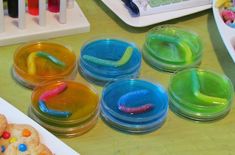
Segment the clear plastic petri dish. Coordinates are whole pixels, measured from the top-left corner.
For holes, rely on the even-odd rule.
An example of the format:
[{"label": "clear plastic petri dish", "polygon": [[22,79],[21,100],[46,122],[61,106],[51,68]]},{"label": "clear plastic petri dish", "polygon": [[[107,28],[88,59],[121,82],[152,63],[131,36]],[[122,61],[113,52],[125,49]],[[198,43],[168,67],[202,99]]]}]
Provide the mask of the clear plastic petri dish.
[{"label": "clear plastic petri dish", "polygon": [[32,94],[32,102],[28,112],[30,117],[47,129],[53,133],[59,136],[66,137],[72,137],[80,135],[86,132],[92,128],[96,123],[99,113],[99,98],[97,93],[95,89],[88,84],[75,82],[73,81],[62,80],[58,81],[53,81],[45,83],[35,88]]},{"label": "clear plastic petri dish", "polygon": [[145,42],[143,48],[143,57],[147,63],[156,68],[163,71],[173,72],[177,70],[181,70],[185,68],[193,67],[200,64],[203,51],[203,49],[200,37],[195,33],[182,29],[178,27],[167,25],[162,25],[164,26],[159,26],[152,29],[147,33]]},{"label": "clear plastic petri dish", "polygon": [[64,46],[60,44],[47,42],[36,42],[32,43],[26,44],[16,50],[14,56],[14,63],[12,69],[12,74],[15,80],[24,86],[29,88],[33,88],[43,82],[52,80],[57,79],[74,79],[77,73],[76,55],[69,49]]},{"label": "clear plastic petri dish", "polygon": [[87,80],[96,84],[103,85],[107,82],[117,80],[121,78],[133,78],[138,77],[141,64],[141,54],[139,50],[135,44],[122,40],[118,39],[104,38],[106,39],[101,39],[93,40],[86,43],[81,49],[81,53],[79,61],[79,69],[81,73]]},{"label": "clear plastic petri dish", "polygon": [[180,115],[193,120],[200,121],[210,121],[218,119],[224,117],[230,110],[232,102],[233,96],[233,86],[229,78],[222,74],[217,73],[209,70],[205,70],[196,68],[190,68],[192,69],[187,69],[180,71],[173,75],[170,81],[169,88],[169,92],[170,106],[173,112]]},{"label": "clear plastic petri dish", "polygon": [[139,133],[144,133],[154,131],[162,126],[167,116],[168,110],[168,98],[167,93],[162,86],[151,83],[143,80],[129,79],[124,79],[122,80],[116,81],[106,85],[102,93],[101,104],[101,116],[106,123],[112,127],[125,132],[134,133],[138,134]]}]

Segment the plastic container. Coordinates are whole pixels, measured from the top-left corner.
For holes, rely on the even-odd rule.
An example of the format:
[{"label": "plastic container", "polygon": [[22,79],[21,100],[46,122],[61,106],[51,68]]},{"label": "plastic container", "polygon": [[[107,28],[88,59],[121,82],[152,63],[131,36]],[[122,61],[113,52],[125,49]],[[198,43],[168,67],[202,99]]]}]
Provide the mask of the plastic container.
[{"label": "plastic container", "polygon": [[77,73],[77,69],[76,58],[75,54],[70,50],[64,46],[59,44],[46,42],[36,42],[34,43],[30,43],[23,46],[17,49],[14,55],[14,59],[13,70],[12,69],[13,76],[18,82],[24,86],[29,88],[33,88],[43,82],[52,80],[57,79],[74,79]]},{"label": "plastic container", "polygon": [[81,52],[79,63],[80,71],[83,76],[88,80],[94,83],[102,85],[110,81],[117,80],[121,78],[133,78],[138,77],[141,64],[141,54],[135,44],[121,40],[117,39],[111,39],[100,39],[91,41],[87,43],[82,47]]},{"label": "plastic container", "polygon": [[156,68],[165,71],[173,72],[177,70],[181,70],[189,67],[193,67],[199,64],[201,60],[202,54],[202,45],[200,37],[196,34],[192,32],[187,31],[180,28],[168,25],[163,26],[159,26],[152,29],[147,33],[145,42],[143,48],[143,56],[147,63]]},{"label": "plastic container", "polygon": [[229,111],[231,107],[233,96],[233,86],[230,80],[225,75],[214,72],[213,71],[193,68],[178,72],[171,78],[169,86],[169,90],[170,106],[175,113],[190,119],[198,121],[210,121],[218,119],[226,115]]},{"label": "plastic container", "polygon": [[[32,96],[32,102],[29,108],[29,116],[44,127],[56,135],[64,137],[72,137],[80,135],[86,132],[92,128],[96,124],[99,113],[99,98],[96,90],[88,84],[71,81],[64,80],[62,81],[52,81],[41,85],[34,89]],[[47,107],[47,111],[43,110],[41,106],[42,101]],[[58,111],[63,113],[67,112],[69,115],[58,115]],[[47,112],[50,110],[57,111],[56,113]]]},{"label": "plastic container", "polygon": [[104,89],[102,94],[101,105],[101,115],[104,121],[110,126],[122,131],[132,133],[144,133],[152,131],[160,128],[163,124],[166,118],[168,111],[168,99],[167,92],[161,87],[163,86],[153,84],[143,80],[127,79],[125,80],[121,80],[108,84]]}]

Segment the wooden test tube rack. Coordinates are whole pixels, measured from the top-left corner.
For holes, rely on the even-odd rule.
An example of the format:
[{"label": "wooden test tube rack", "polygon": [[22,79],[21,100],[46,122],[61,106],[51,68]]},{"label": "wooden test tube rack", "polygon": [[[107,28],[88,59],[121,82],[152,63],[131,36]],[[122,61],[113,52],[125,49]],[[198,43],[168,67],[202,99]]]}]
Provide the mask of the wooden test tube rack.
[{"label": "wooden test tube rack", "polygon": [[[66,10],[66,16],[64,20],[63,18],[63,23],[60,22],[60,13],[53,13],[46,10],[45,15],[45,23],[43,24],[39,24],[39,16],[33,16],[29,14],[25,10],[25,15],[23,29],[21,25],[19,26],[21,21],[17,18],[12,18],[7,15],[7,10],[4,10],[4,15],[2,18],[3,21],[0,21],[0,24],[2,24],[2,31],[0,31],[0,46],[19,43],[23,42],[43,40],[44,39],[52,38],[79,33],[89,32],[90,28],[90,25],[87,19],[80,8],[76,2],[77,1],[73,1],[74,4],[70,8],[69,6]],[[70,1],[70,6],[71,6],[71,0]],[[1,20],[1,16],[0,19]]]}]

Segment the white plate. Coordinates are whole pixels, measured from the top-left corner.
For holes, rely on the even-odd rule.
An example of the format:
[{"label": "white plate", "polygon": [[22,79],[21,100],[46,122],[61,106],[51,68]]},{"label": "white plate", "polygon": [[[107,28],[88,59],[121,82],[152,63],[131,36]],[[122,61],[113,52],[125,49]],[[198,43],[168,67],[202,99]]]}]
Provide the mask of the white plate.
[{"label": "white plate", "polygon": [[226,47],[228,51],[234,62],[235,64],[235,49],[234,51],[235,45],[235,29],[230,27],[226,25],[222,19],[220,14],[220,10],[216,7],[215,6],[216,0],[214,0],[213,5],[213,12],[216,23],[221,36]]},{"label": "white plate", "polygon": [[23,124],[27,124],[33,126],[39,132],[41,141],[44,144],[56,155],[80,155],[72,149],[60,140],[45,129],[31,119],[26,115],[21,112],[6,101],[4,99],[0,98],[0,113],[5,115],[9,123]]},{"label": "white plate", "polygon": [[156,14],[145,16],[139,16],[135,17],[131,16],[124,4],[121,0],[100,0],[111,10],[122,20],[127,24],[134,27],[143,27],[158,23],[172,19],[181,17],[187,15],[202,11],[207,9],[211,8],[211,5],[207,5],[191,8],[179,10],[175,11],[167,12]]}]

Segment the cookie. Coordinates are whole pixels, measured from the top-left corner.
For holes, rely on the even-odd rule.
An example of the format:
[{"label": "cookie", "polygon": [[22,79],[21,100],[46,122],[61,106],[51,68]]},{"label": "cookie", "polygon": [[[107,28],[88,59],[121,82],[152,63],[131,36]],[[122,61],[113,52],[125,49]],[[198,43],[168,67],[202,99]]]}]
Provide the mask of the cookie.
[{"label": "cookie", "polygon": [[0,115],[0,137],[1,137],[3,133],[6,128],[7,124],[7,120],[5,116],[1,114]]},{"label": "cookie", "polygon": [[38,146],[40,141],[40,139],[37,131],[32,127],[28,125],[13,124],[9,124],[3,132],[3,134],[0,140],[1,149],[0,154],[1,155],[7,150],[8,146],[12,144],[14,144],[14,146],[18,146],[19,144],[32,145]]},{"label": "cookie", "polygon": [[4,154],[5,155],[52,155],[52,153],[45,145],[41,144],[38,145],[30,144],[27,145],[23,143],[18,144],[14,143],[12,144],[10,144],[6,150]]},{"label": "cookie", "polygon": [[52,153],[45,145],[40,143],[40,138],[38,133],[36,129],[35,129],[29,125],[21,124],[8,124],[5,116],[0,114],[0,155],[52,155]]}]

